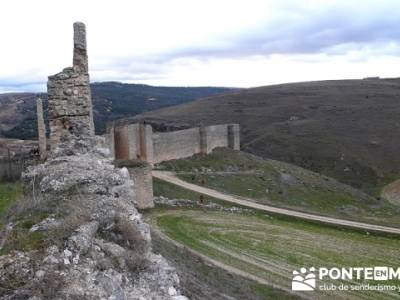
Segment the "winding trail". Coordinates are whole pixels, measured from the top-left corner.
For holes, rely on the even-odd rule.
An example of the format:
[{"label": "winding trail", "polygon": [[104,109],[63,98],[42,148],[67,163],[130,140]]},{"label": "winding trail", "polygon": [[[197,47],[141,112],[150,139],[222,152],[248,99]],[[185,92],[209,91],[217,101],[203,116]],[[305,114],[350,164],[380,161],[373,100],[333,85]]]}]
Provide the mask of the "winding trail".
[{"label": "winding trail", "polygon": [[171,172],[153,170],[152,173],[154,177],[189,190],[196,192],[219,199],[247,207],[278,214],[308,220],[339,226],[353,228],[370,231],[400,235],[400,228],[370,224],[342,219],[318,215],[282,208],[256,203],[252,199],[229,194],[224,193],[208,188],[189,183],[178,178],[175,173]]}]

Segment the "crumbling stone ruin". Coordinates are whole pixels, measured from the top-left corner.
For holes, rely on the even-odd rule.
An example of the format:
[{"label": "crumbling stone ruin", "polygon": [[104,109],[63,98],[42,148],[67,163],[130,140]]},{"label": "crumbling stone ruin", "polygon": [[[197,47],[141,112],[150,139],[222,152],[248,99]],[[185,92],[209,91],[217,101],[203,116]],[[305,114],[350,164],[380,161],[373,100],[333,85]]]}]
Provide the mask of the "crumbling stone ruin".
[{"label": "crumbling stone ruin", "polygon": [[46,130],[43,113],[43,103],[41,98],[38,98],[36,103],[37,109],[37,119],[38,139],[38,143],[39,149],[40,159],[43,160],[47,157],[47,147],[46,134]]},{"label": "crumbling stone ruin", "polygon": [[37,163],[38,159],[38,155],[37,151],[38,147],[38,141],[32,140],[28,140],[6,139],[0,138],[0,180],[4,180],[9,181],[17,180],[21,177],[21,173],[25,170],[27,166],[32,165]]},{"label": "crumbling stone ruin", "polygon": [[85,26],[77,22],[74,26],[74,66],[49,78],[49,91],[51,154],[44,163],[28,168],[23,175],[24,198],[18,201],[7,218],[8,224],[0,235],[0,295],[0,299],[28,299],[32,300],[51,299],[57,300],[76,299],[138,299],[164,299],[183,300],[188,298],[181,295],[178,275],[163,257],[152,252],[150,230],[136,207],[135,183],[131,178],[127,168],[116,167],[103,138],[94,136],[90,96],[85,33]]},{"label": "crumbling stone ruin", "polygon": [[[240,150],[240,129],[239,124],[228,124],[205,126],[166,132],[153,132],[153,128],[150,124],[138,123],[131,124],[110,122],[107,126],[106,142],[111,152],[112,157],[127,167],[133,163],[137,165],[133,168],[129,168],[129,172],[133,180],[138,183],[137,191],[138,195],[137,207],[141,209],[145,209],[154,207],[153,197],[152,176],[152,166],[157,163],[170,160],[189,157],[195,154],[209,154],[214,149],[218,147],[228,147],[235,150]],[[141,163],[140,167],[136,166]]]},{"label": "crumbling stone ruin", "polygon": [[89,74],[88,73],[88,61],[86,39],[86,29],[84,24],[78,22],[74,24],[74,41],[73,66],[66,68],[61,72],[55,75],[49,77],[47,86],[48,90],[49,121],[50,133],[50,145],[52,150],[61,141],[69,141],[72,137],[89,136],[94,136],[94,126]]}]

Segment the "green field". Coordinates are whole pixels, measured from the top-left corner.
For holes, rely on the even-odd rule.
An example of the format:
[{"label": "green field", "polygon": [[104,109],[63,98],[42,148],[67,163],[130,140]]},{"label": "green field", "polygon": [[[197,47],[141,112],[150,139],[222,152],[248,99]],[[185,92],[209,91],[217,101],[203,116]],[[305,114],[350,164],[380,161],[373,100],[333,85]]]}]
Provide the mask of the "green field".
[{"label": "green field", "polygon": [[22,190],[21,185],[18,183],[0,183],[0,216],[4,215],[3,214],[9,206],[21,196]]},{"label": "green field", "polygon": [[[349,230],[341,230],[300,221],[278,218],[259,213],[252,214],[242,213],[231,213],[208,210],[184,209],[157,209],[149,216],[152,223],[159,228],[169,237],[193,249],[219,261],[257,276],[279,286],[290,289],[292,271],[297,270],[301,267],[313,267],[386,266],[396,267],[400,265],[400,258],[397,253],[400,246],[400,240],[387,237],[375,236]],[[400,297],[399,293],[389,292],[345,291],[337,292],[319,292],[305,293],[312,298],[319,299],[328,296],[335,299],[391,299]],[[397,284],[387,280],[384,284]]]},{"label": "green field", "polygon": [[[14,250],[27,251],[37,249],[43,246],[45,241],[44,233],[40,232],[29,232],[32,226],[48,216],[47,213],[32,210],[31,212],[27,213],[22,208],[27,200],[22,197],[22,185],[17,181],[16,183],[0,183],[0,241],[3,241],[2,248],[0,248],[0,255],[8,254],[10,251]],[[13,229],[7,233],[4,229],[10,221],[14,224]],[[4,241],[2,239],[5,235],[6,237]]]},{"label": "green field", "polygon": [[175,171],[179,178],[195,184],[200,184],[205,181],[207,187],[223,192],[253,199],[255,202],[307,212],[353,220],[400,227],[400,207],[396,206],[381,198],[373,197],[333,179],[290,164],[262,158],[242,152],[225,149],[216,149],[211,154],[204,156],[197,155],[190,158],[166,162],[162,163],[159,167],[164,170]]}]

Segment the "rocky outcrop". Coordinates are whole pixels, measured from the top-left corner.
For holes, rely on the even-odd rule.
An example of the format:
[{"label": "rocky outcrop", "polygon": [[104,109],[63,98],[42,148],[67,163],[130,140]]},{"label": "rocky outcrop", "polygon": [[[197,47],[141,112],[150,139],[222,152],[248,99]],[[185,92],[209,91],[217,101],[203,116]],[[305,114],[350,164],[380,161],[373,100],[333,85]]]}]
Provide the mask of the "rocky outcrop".
[{"label": "rocky outcrop", "polygon": [[135,207],[134,183],[130,178],[126,168],[116,169],[109,158],[109,150],[102,147],[103,139],[86,137],[85,139],[75,139],[67,144],[60,144],[53,153],[54,158],[27,170],[23,177],[25,193],[35,205],[24,212],[29,214],[35,211],[35,207],[45,207],[51,212],[51,216],[32,226],[31,231],[41,231],[45,237],[45,247],[26,252],[12,251],[8,254],[0,257],[0,286],[7,288],[0,291],[2,299],[166,299],[187,299],[179,293],[179,279],[174,269],[170,267],[164,258],[152,253],[149,226],[145,224]]}]

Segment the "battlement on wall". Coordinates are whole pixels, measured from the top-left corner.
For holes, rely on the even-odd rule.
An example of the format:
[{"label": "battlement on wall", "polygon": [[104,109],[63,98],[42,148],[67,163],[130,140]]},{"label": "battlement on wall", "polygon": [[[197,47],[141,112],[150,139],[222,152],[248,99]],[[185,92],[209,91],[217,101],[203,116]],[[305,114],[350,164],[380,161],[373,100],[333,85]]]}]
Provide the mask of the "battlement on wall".
[{"label": "battlement on wall", "polygon": [[207,154],[217,147],[228,147],[236,150],[240,150],[240,129],[239,124],[226,124],[192,128],[174,131],[164,132],[154,132],[151,125],[141,123],[116,125],[115,123],[109,123],[107,130],[107,136],[111,151],[115,159],[138,159],[153,164],[170,160],[188,157],[200,153]]}]

